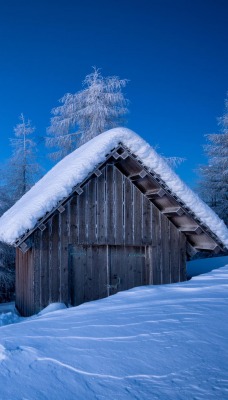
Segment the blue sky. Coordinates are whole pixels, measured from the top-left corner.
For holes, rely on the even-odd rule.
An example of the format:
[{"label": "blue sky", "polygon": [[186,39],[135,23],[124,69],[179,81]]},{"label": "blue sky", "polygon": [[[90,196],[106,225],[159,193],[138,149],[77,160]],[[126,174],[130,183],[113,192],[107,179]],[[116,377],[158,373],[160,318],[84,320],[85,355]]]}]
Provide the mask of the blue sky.
[{"label": "blue sky", "polygon": [[81,83],[86,75],[91,72],[92,66],[101,67],[103,76],[114,75],[130,80],[124,92],[130,101],[130,112],[127,126],[138,133],[152,145],[157,146],[159,152],[167,156],[176,156],[185,157],[186,161],[176,170],[183,180],[194,187],[197,178],[195,171],[199,164],[205,162],[202,145],[206,143],[204,134],[218,131],[217,118],[224,113],[224,101],[228,87],[228,53],[227,49],[228,29],[228,2],[224,0],[77,0],[6,0],[0,0],[0,143],[1,147],[0,162],[10,156],[9,138],[13,136],[13,128],[18,122],[18,117],[21,112],[37,127],[37,135],[44,136],[49,122],[51,109],[58,105],[58,100],[67,92],[73,93],[81,89]]}]

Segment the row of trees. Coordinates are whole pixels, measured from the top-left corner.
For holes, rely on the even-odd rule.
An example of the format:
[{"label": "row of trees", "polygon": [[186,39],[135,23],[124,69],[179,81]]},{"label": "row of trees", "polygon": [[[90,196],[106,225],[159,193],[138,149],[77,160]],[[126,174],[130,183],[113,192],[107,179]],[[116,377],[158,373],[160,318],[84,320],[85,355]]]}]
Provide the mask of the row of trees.
[{"label": "row of trees", "polygon": [[[12,156],[2,168],[0,190],[0,216],[10,207],[25,193],[29,190],[39,176],[39,165],[36,161],[35,153],[36,143],[32,137],[35,130],[30,121],[26,121],[23,114],[21,114],[19,122],[14,129],[14,138],[9,140],[12,148]],[[0,300],[9,300],[14,290],[14,266],[15,252],[13,248],[5,244],[0,242]]]},{"label": "row of trees", "polygon": [[[126,79],[120,79],[116,76],[104,77],[101,74],[99,69],[94,68],[92,73],[88,75],[83,82],[83,89],[75,94],[67,93],[58,101],[62,104],[51,111],[52,114],[51,123],[44,138],[46,145],[49,150],[48,156],[55,162],[64,157],[76,148],[97,135],[106,130],[124,123],[123,117],[128,112],[127,108],[128,102],[125,98],[122,89],[128,84]],[[31,188],[41,175],[42,169],[38,161],[38,140],[36,137],[34,125],[21,114],[19,122],[14,129],[14,138],[10,140],[12,151],[12,156],[3,167],[0,183],[0,216]],[[14,249],[0,242],[0,300],[4,299],[8,300],[8,295],[14,284]]]}]

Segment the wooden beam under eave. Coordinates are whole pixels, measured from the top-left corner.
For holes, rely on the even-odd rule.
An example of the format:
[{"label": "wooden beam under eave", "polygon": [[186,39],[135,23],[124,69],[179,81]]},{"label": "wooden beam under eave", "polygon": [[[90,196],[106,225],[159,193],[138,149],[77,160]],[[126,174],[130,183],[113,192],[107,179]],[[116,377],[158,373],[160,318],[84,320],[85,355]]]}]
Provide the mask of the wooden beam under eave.
[{"label": "wooden beam under eave", "polygon": [[218,242],[212,238],[210,234],[202,230],[202,233],[198,235],[196,233],[194,234],[190,234],[186,237],[189,239],[187,239],[191,244],[191,245],[199,251],[209,251],[215,253],[222,251],[222,248]]},{"label": "wooden beam under eave", "polygon": [[198,246],[197,244],[196,247],[195,247],[197,251],[211,251],[216,254],[218,254],[221,250],[221,248],[215,243],[212,244],[208,243],[203,244],[203,243]]},{"label": "wooden beam under eave", "polygon": [[132,181],[137,181],[137,180],[145,178],[148,174],[143,168],[141,171],[135,174],[132,174],[127,177]]},{"label": "wooden beam under eave", "polygon": [[197,225],[198,226],[182,226],[178,228],[180,231],[187,235],[190,235],[194,234],[199,235],[203,232],[202,231],[201,227]]},{"label": "wooden beam under eave", "polygon": [[180,207],[168,207],[160,211],[162,212],[162,213],[168,217],[177,216],[177,215],[180,216],[184,214],[184,210]]},{"label": "wooden beam under eave", "polygon": [[165,191],[160,187],[158,188],[152,189],[145,192],[146,197],[151,200],[154,199],[163,197],[165,195]]},{"label": "wooden beam under eave", "polygon": [[198,250],[187,241],[186,246],[186,250],[188,258],[190,259],[192,258],[197,254]]}]

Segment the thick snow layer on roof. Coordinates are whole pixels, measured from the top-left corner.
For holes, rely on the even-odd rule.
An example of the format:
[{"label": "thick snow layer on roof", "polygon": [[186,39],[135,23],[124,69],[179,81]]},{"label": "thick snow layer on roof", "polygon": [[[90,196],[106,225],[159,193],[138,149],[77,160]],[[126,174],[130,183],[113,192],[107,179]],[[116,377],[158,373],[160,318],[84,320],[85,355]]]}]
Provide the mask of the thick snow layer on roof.
[{"label": "thick snow layer on roof", "polygon": [[0,240],[7,243],[11,244],[28,230],[32,229],[36,225],[37,220],[53,209],[60,201],[71,193],[73,186],[79,183],[86,178],[89,173],[93,171],[97,164],[105,161],[105,156],[121,142],[133,153],[137,155],[142,162],[161,177],[172,191],[196,214],[198,218],[212,230],[224,244],[228,248],[228,231],[224,223],[190,188],[186,186],[170,167],[168,166],[163,157],[159,156],[153,148],[139,136],[131,130],[124,128],[114,128],[99,135],[82,146],[63,159],[55,166],[35,185],[10,209],[0,218]]}]

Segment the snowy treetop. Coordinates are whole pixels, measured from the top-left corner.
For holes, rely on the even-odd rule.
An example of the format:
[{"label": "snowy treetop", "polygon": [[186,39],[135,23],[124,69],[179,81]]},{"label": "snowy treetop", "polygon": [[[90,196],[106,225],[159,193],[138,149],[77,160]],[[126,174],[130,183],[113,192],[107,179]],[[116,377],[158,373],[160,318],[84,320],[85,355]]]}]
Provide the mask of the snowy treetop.
[{"label": "snowy treetop", "polygon": [[63,159],[56,165],[39,181],[11,208],[0,218],[0,240],[7,243],[12,244],[22,235],[28,230],[34,228],[38,220],[57,206],[58,202],[69,195],[75,185],[79,184],[94,170],[97,165],[105,160],[107,154],[121,142],[125,146],[141,160],[146,167],[158,174],[175,195],[179,197],[212,232],[214,232],[224,245],[228,248],[228,230],[222,220],[184,183],[181,180],[165,161],[163,157],[159,156],[153,148],[139,136],[132,131],[126,128],[114,128],[97,136],[74,151]]}]

